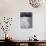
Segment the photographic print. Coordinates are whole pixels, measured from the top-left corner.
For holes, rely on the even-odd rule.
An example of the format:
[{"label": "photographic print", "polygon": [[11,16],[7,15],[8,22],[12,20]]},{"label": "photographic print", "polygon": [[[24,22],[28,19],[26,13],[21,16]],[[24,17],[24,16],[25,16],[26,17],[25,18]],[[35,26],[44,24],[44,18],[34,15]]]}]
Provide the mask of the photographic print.
[{"label": "photographic print", "polygon": [[20,28],[29,29],[27,28],[32,28],[32,12],[20,12]]}]

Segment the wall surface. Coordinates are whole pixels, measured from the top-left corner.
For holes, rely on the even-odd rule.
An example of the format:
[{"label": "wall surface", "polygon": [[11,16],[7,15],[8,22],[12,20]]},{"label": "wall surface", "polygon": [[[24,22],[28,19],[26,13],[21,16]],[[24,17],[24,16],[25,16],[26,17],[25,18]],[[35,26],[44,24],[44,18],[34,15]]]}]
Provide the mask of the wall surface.
[{"label": "wall surface", "polygon": [[[46,18],[45,20],[46,16],[46,9],[44,5],[42,6],[44,7],[34,8],[30,6],[32,5],[30,5],[28,0],[0,0],[0,19],[1,21],[4,16],[8,17],[12,17],[13,18],[12,23],[12,25],[9,32],[8,30],[8,34],[9,33],[15,38],[18,40],[28,40],[30,36],[30,39],[34,34],[37,35],[37,39],[42,40],[46,40]],[[33,17],[32,18],[32,28],[30,29],[21,29],[20,26],[20,12],[32,12],[33,16],[32,14]],[[3,32],[0,28],[0,36],[1,34],[0,38],[0,39],[4,39],[4,37],[1,37],[5,34]],[[3,33],[3,35],[2,34]]]}]

